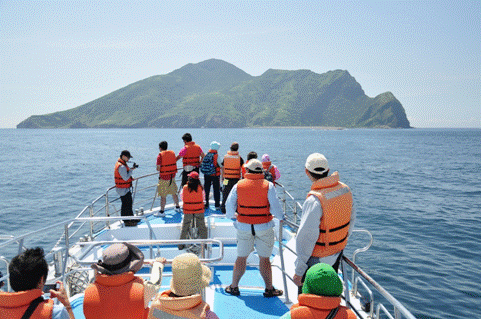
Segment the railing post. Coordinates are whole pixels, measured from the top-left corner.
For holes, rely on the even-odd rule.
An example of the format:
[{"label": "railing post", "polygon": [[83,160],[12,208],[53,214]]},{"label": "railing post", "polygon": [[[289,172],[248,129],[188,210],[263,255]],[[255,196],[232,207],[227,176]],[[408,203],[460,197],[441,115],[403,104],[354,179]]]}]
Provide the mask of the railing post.
[{"label": "railing post", "polygon": [[[90,230],[89,232],[90,234],[90,238],[93,238],[93,221],[91,221],[89,222],[90,226]],[[91,218],[94,217],[93,211],[93,207],[91,204],[89,207],[89,214]]]},{"label": "railing post", "polygon": [[281,268],[283,280],[285,295],[285,303],[289,303],[290,302],[289,297],[287,283],[285,271],[285,266],[283,252],[282,240],[283,236],[283,230],[282,232],[283,226],[283,222],[281,219],[279,222],[278,246],[281,263]]}]

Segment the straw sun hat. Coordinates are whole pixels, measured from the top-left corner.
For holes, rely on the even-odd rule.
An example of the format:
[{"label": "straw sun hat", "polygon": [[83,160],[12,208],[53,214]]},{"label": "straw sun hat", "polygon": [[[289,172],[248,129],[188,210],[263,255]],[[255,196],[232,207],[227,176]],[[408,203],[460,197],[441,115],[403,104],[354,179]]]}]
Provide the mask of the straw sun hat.
[{"label": "straw sun hat", "polygon": [[188,296],[200,293],[202,289],[208,286],[211,278],[211,272],[209,268],[200,262],[199,258],[195,255],[191,253],[185,253],[174,258],[172,264],[172,270],[171,291],[178,296]]}]

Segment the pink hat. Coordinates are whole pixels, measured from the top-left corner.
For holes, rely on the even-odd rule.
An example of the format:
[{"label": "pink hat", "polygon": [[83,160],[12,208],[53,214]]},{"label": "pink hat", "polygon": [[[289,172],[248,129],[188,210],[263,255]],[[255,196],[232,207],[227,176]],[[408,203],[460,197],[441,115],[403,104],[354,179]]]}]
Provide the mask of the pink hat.
[{"label": "pink hat", "polygon": [[262,162],[269,162],[270,160],[270,158],[268,154],[264,154],[262,157]]},{"label": "pink hat", "polygon": [[199,175],[198,172],[194,171],[190,173],[189,172],[188,177],[190,177],[194,179],[199,179]]}]

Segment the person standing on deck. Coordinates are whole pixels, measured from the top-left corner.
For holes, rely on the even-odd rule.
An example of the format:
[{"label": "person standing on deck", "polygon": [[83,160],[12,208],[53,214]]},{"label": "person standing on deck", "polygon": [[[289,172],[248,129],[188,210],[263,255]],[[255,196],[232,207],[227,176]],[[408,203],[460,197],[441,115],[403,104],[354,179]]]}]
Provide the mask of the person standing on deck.
[{"label": "person standing on deck", "polygon": [[279,179],[281,175],[276,165],[273,165],[268,154],[264,154],[262,157],[262,163],[264,171],[270,173],[268,174],[272,177],[272,181],[273,183]]},{"label": "person standing on deck", "polygon": [[[131,190],[133,178],[132,175],[133,171],[138,167],[134,164],[131,169],[126,163],[131,159],[129,158],[133,158],[128,150],[121,151],[120,157],[117,161],[115,166],[114,175],[115,180],[116,190],[121,200],[121,216],[133,216],[133,210],[132,208],[133,202]],[[136,226],[139,220],[125,220],[124,222],[125,226]]]},{"label": "person standing on deck", "polygon": [[225,288],[226,292],[233,295],[240,295],[238,285],[241,278],[245,272],[247,259],[249,255],[255,248],[260,260],[259,265],[259,269],[265,283],[266,288],[264,293],[264,297],[270,297],[279,296],[283,294],[282,290],[275,289],[272,284],[272,272],[270,260],[274,244],[274,224],[273,217],[280,219],[284,219],[284,214],[276,194],[273,183],[265,180],[262,168],[262,163],[255,159],[251,159],[245,166],[247,171],[245,178],[237,183],[232,189],[227,200],[226,207],[226,217],[232,219],[236,218],[234,225],[237,230],[237,258],[234,266],[232,284]]},{"label": "person standing on deck", "polygon": [[177,162],[181,157],[183,164],[182,179],[181,186],[184,186],[187,182],[187,176],[190,172],[195,171],[199,174],[199,167],[201,162],[205,155],[200,146],[196,144],[196,143],[192,141],[192,137],[190,133],[186,133],[181,137],[185,145],[180,151],[176,158]]},{"label": "person standing on deck", "polygon": [[237,184],[241,177],[242,167],[244,165],[244,161],[238,152],[239,146],[238,142],[231,143],[230,149],[224,157],[221,166],[221,179],[223,187],[222,192],[222,198],[221,211],[224,215],[226,212],[225,205],[229,194],[233,186]]},{"label": "person standing on deck", "polygon": [[[211,142],[209,151],[205,156],[201,165],[201,170],[204,175],[205,206],[207,210],[209,207],[209,199],[211,184],[213,188],[213,193],[215,204],[215,209],[220,211],[220,167],[218,163],[218,150],[220,147],[220,143],[215,141]],[[207,171],[203,171],[204,168]]]},{"label": "person standing on deck", "polygon": [[160,151],[157,157],[156,167],[159,172],[159,181],[157,187],[157,191],[159,196],[161,197],[160,202],[160,207],[159,216],[165,216],[164,210],[165,208],[167,195],[172,195],[176,208],[175,207],[176,212],[180,212],[179,199],[177,193],[177,186],[175,180],[175,176],[177,172],[176,156],[173,150],[167,150],[168,146],[167,141],[163,141],[159,143],[159,149]]},{"label": "person standing on deck", "polygon": [[[199,232],[198,238],[205,239],[207,238],[207,230],[204,217],[204,194],[202,186],[199,179],[199,174],[194,171],[188,174],[188,180],[187,184],[183,186],[182,194],[183,208],[183,213],[184,213],[180,239],[187,239],[190,228],[193,227],[194,220]],[[181,250],[185,248],[185,245],[178,245],[178,249]]]},{"label": "person standing on deck", "polygon": [[257,153],[254,151],[250,151],[252,152],[249,152],[246,159],[246,163],[242,165],[242,177],[243,179],[246,173],[246,169],[245,166],[251,159],[257,159],[258,157]]},{"label": "person standing on deck", "polygon": [[296,253],[294,283],[299,286],[299,292],[301,294],[303,279],[308,268],[318,263],[326,263],[332,266],[337,271],[342,256],[342,252],[347,243],[349,235],[353,228],[355,217],[352,194],[348,186],[339,181],[339,175],[337,171],[328,177],[329,169],[328,161],[323,154],[313,153],[307,159],[305,165],[305,173],[312,182],[311,190],[303,204],[300,224],[296,237]]}]

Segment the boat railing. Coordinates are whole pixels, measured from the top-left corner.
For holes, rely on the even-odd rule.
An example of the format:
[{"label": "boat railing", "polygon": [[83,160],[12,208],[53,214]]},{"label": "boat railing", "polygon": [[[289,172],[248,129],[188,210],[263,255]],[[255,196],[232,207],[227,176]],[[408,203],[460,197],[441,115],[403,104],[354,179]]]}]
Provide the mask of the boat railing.
[{"label": "boat railing", "polygon": [[276,190],[278,197],[282,204],[283,210],[286,214],[287,218],[292,221],[293,224],[298,224],[299,220],[299,214],[302,210],[302,206],[285,188],[282,184],[276,182]]},{"label": "boat railing", "polygon": [[[381,309],[388,317],[395,319],[399,319],[403,318],[416,319],[400,302],[391,295],[358,266],[354,262],[358,254],[367,251],[371,246],[373,242],[372,234],[368,230],[362,229],[353,229],[351,233],[363,233],[368,235],[369,239],[367,244],[363,247],[357,249],[353,252],[352,261],[343,254],[341,267],[344,280],[345,294],[346,302],[350,308],[354,310],[350,302],[350,296],[360,297],[358,290],[359,283],[367,291],[369,298],[365,305],[365,311],[369,313],[368,318],[379,318]],[[297,255],[295,251],[282,242],[284,225],[288,225],[292,229],[296,231],[299,225],[287,219],[279,222],[279,233],[278,240],[280,261],[281,265],[280,268],[283,275],[283,280],[285,295],[285,303],[290,303],[289,296],[289,291],[287,288],[287,278],[293,282],[293,278],[287,274],[285,270],[284,249],[289,250],[292,254]],[[377,303],[376,316],[374,316],[374,296],[371,288],[364,282],[366,281],[392,305],[394,309],[394,317],[381,302]],[[348,276],[347,269],[349,266],[352,270],[351,280],[352,286],[348,283]]]}]

